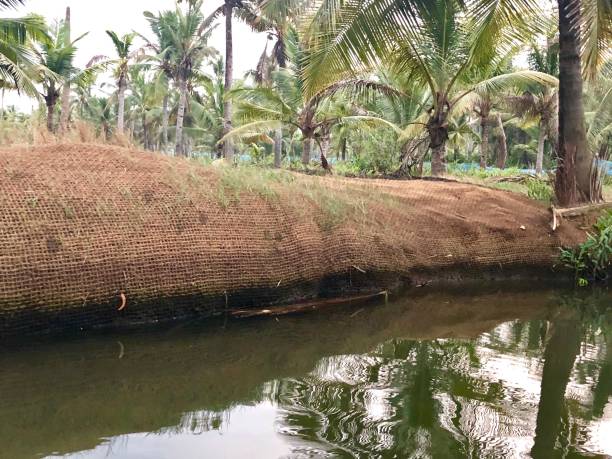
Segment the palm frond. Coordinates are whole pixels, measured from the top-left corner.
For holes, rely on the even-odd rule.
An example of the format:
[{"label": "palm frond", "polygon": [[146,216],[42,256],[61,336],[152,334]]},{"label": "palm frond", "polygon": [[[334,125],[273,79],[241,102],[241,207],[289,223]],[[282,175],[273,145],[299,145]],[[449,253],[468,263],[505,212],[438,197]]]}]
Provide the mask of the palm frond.
[{"label": "palm frond", "polygon": [[260,121],[255,121],[236,128],[231,131],[221,138],[218,143],[220,144],[226,140],[247,137],[260,134],[263,132],[270,132],[280,127],[284,124],[278,120],[262,120]]},{"label": "palm frond", "polygon": [[585,0],[582,2],[582,11],[580,18],[582,32],[582,52],[583,72],[585,79],[592,81],[596,79],[604,64],[612,58],[612,2],[609,0]]}]

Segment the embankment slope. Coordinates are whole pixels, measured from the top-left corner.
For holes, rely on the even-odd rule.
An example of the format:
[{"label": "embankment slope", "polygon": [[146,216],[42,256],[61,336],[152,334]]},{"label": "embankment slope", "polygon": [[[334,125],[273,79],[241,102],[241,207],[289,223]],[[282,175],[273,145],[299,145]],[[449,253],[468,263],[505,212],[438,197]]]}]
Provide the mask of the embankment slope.
[{"label": "embankment slope", "polygon": [[211,313],[239,307],[261,306],[353,290],[373,290],[446,277],[501,276],[520,273],[550,275],[561,245],[574,245],[584,237],[582,231],[567,223],[553,233],[550,228],[550,212],[543,206],[516,194],[453,182],[367,180],[306,176],[248,168],[216,168],[181,159],[114,147],[82,144],[0,149],[0,334],[82,327],[104,327],[125,323],[146,322]]}]

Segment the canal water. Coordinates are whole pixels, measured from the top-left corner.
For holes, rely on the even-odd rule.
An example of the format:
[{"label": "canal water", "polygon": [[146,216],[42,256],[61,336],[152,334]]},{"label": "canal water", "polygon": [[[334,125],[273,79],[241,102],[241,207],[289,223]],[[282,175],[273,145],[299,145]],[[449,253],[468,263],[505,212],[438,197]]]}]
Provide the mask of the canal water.
[{"label": "canal water", "polygon": [[224,319],[143,330],[55,338],[0,345],[0,457],[5,458],[252,458],[549,458],[612,457],[612,293],[605,290],[569,291],[507,288],[503,290],[440,292],[421,290],[384,301],[330,308],[300,315],[250,320]]}]

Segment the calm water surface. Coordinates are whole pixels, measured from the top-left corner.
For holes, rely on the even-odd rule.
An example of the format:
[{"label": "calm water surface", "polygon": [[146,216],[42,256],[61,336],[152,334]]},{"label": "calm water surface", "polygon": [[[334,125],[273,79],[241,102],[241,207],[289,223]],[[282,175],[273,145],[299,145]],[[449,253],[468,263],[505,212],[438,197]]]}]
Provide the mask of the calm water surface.
[{"label": "calm water surface", "polygon": [[511,458],[612,457],[612,294],[607,291],[572,292],[550,291],[512,293],[493,291],[475,294],[440,294],[432,292],[406,296],[383,303],[340,307],[300,316],[244,321],[217,321],[165,329],[57,339],[50,341],[0,347],[0,457],[14,459],[40,457],[91,458],[318,458],[323,457],[394,458]]}]

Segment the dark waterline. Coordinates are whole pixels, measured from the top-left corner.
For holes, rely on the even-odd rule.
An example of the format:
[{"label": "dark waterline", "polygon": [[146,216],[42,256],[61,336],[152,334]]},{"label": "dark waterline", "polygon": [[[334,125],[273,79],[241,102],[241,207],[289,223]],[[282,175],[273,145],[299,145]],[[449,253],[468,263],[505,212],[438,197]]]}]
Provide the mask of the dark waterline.
[{"label": "dark waterline", "polygon": [[466,295],[433,293],[359,306],[340,307],[300,316],[244,321],[218,321],[146,331],[58,339],[0,347],[0,456],[13,459],[36,457],[123,458],[430,457],[605,457],[612,454],[612,294],[608,291],[577,292],[552,290],[515,293],[500,291]]}]

